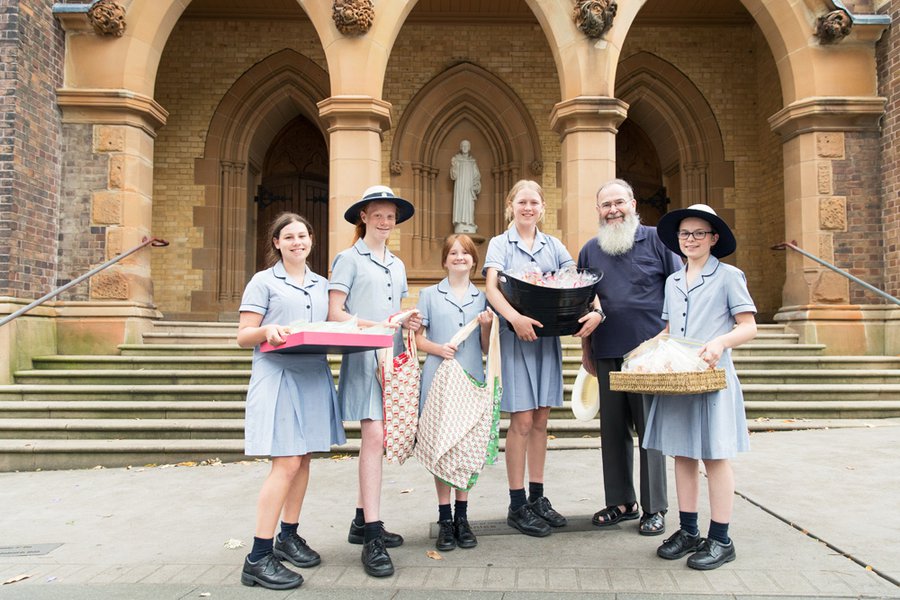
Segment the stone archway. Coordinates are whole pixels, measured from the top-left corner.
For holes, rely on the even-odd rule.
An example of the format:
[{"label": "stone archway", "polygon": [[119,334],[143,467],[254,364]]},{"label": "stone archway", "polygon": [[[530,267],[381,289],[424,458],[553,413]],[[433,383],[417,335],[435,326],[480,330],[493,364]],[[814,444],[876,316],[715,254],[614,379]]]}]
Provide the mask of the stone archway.
[{"label": "stone archway", "polygon": [[408,249],[412,276],[418,277],[435,277],[443,275],[438,258],[443,238],[451,232],[450,214],[452,203],[452,183],[449,179],[450,158],[457,152],[461,139],[470,139],[481,172],[482,191],[476,204],[476,220],[479,238],[489,238],[505,228],[503,213],[505,195],[515,181],[522,178],[541,180],[543,171],[540,144],[536,127],[524,104],[511,88],[495,75],[472,63],[460,63],[444,71],[422,87],[405,110],[397,129],[391,151],[391,186],[399,193],[404,194],[418,207],[411,226],[402,234],[411,238],[403,243],[404,250]]},{"label": "stone archway", "polygon": [[734,167],[732,161],[725,161],[722,135],[714,113],[703,95],[688,77],[670,63],[648,52],[640,52],[625,59],[618,66],[616,96],[629,104],[628,118],[640,127],[651,139],[658,155],[663,172],[663,182],[673,201],[673,208],[696,203],[708,203],[727,220],[733,216],[724,209],[724,189],[734,185]]},{"label": "stone archway", "polygon": [[257,192],[266,155],[274,139],[291,120],[301,116],[315,126],[326,140],[326,129],[319,117],[317,104],[329,96],[328,76],[319,66],[295,51],[286,49],[272,55],[247,70],[224,95],[210,122],[203,157],[195,160],[195,183],[205,186],[205,204],[194,212],[194,225],[203,231],[203,246],[194,252],[192,267],[203,271],[203,289],[192,291],[191,313],[198,318],[215,320],[234,316],[245,284],[255,269],[253,198]]}]

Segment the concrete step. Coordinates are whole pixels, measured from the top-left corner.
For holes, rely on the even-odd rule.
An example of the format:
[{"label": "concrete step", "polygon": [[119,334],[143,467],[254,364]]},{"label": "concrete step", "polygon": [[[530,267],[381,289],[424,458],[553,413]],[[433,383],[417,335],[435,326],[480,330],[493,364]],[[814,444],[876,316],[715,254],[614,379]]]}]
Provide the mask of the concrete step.
[{"label": "concrete step", "polygon": [[122,344],[118,346],[122,356],[193,356],[201,355],[206,356],[251,356],[252,350],[241,348],[235,344],[220,343],[200,344],[161,344]]},{"label": "concrete step", "polygon": [[779,400],[748,400],[745,394],[745,408],[748,419],[764,418],[775,419],[866,419],[900,417],[900,400],[866,401],[854,401],[838,400],[809,402],[805,401]]},{"label": "concrete step", "polygon": [[743,369],[738,369],[737,374],[742,385],[753,384],[808,384],[813,383],[822,385],[827,384],[867,384],[900,384],[900,370],[883,369],[879,370],[853,369],[827,369],[821,370],[805,369],[773,369],[769,370]]},{"label": "concrete step", "polygon": [[183,321],[173,321],[162,320],[153,322],[153,332],[164,333],[182,333],[186,334],[193,333],[236,333],[238,328],[238,322],[205,322]]},{"label": "concrete step", "polygon": [[743,370],[863,370],[871,369],[880,370],[900,370],[900,357],[894,356],[780,356],[776,357],[768,356],[745,356],[734,356],[733,361],[739,372]]},{"label": "concrete step", "polygon": [[29,400],[66,401],[80,400],[145,402],[152,401],[212,401],[243,400],[247,392],[247,384],[242,385],[4,385],[0,386],[0,401],[25,401]]},{"label": "concrete step", "polygon": [[745,401],[792,402],[847,402],[849,406],[857,402],[870,401],[893,401],[900,402],[900,384],[741,384]]}]

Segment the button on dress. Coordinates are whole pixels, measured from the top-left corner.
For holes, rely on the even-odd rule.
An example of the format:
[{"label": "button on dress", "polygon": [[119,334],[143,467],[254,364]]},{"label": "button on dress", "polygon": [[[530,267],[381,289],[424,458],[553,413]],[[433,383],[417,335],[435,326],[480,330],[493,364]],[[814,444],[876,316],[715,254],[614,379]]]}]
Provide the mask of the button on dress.
[{"label": "button on dress", "polygon": [[[730,349],[725,349],[717,366],[726,370],[727,387],[716,392],[675,396],[654,396],[648,418],[643,447],[656,449],[669,456],[681,456],[698,459],[721,459],[734,457],[737,453],[749,450],[749,440],[742,391],[735,370]],[[670,335],[706,342],[731,331],[735,325],[735,315],[748,312],[756,313],[756,308],[747,288],[744,272],[710,255],[699,276],[688,288],[686,266],[667,278],[662,318],[669,322]]]},{"label": "button on dress", "polygon": [[[559,337],[539,337],[533,342],[522,342],[507,325],[507,320],[500,316],[500,343],[501,347],[503,392],[500,410],[507,412],[520,412],[545,407],[561,406],[563,392],[561,344]],[[486,256],[483,273],[492,268],[505,272],[519,270],[532,262],[544,272],[553,271],[575,264],[566,247],[556,238],[538,231],[531,250],[527,249],[514,226],[505,232],[491,239]]]},{"label": "button on dress", "polygon": [[[251,376],[247,394],[245,424],[245,454],[253,456],[296,456],[330,450],[332,445],[346,443],[330,367],[324,354],[290,354],[262,353],[257,345],[253,351]],[[305,280],[297,283],[286,272],[280,260],[275,266],[255,274],[245,289],[239,311],[263,315],[261,325],[275,324],[286,325],[296,321],[325,321],[328,312],[327,280],[307,269]]]},{"label": "button on dress", "polygon": [[[401,310],[401,298],[408,296],[408,291],[405,267],[402,261],[387,250],[384,262],[378,259],[361,238],[350,248],[339,253],[332,263],[332,276],[327,289],[346,293],[345,311],[362,319],[380,322]],[[366,419],[383,420],[383,404],[381,384],[377,377],[377,360],[375,350],[343,355],[338,386],[338,401],[343,421],[350,421]],[[402,350],[401,332],[395,336],[395,354]]]},{"label": "button on dress", "polygon": [[[451,289],[448,277],[437,284],[421,290],[417,307],[422,315],[423,327],[427,328],[426,337],[431,341],[438,344],[445,344],[467,323],[478,316],[486,307],[486,298],[484,293],[480,291],[471,283],[463,299],[457,298]],[[479,325],[459,347],[454,357],[469,375],[483,383],[485,377]],[[440,356],[428,354],[423,367],[419,410],[422,411],[435,373],[443,360]]]}]

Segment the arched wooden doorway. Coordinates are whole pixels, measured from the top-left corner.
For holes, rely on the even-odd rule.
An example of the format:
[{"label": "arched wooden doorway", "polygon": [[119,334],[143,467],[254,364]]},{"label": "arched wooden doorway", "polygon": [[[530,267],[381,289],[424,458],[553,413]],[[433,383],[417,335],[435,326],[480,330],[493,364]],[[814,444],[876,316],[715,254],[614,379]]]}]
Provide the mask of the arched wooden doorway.
[{"label": "arched wooden doorway", "polygon": [[276,136],[266,156],[262,172],[262,178],[255,197],[257,221],[256,226],[256,270],[265,268],[265,254],[269,243],[267,230],[274,217],[283,212],[297,213],[309,220],[314,232],[314,248],[309,260],[310,265],[315,272],[324,275],[328,273],[328,153],[325,141],[319,129],[305,117],[299,116],[282,129]]}]

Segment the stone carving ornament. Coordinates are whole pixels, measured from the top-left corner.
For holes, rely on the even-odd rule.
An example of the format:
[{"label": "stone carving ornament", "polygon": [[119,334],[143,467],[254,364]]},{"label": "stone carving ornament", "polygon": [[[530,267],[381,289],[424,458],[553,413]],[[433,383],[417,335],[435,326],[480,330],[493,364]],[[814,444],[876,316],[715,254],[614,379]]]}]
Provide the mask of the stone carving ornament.
[{"label": "stone carving ornament", "polygon": [[576,26],[590,38],[595,39],[599,38],[612,27],[617,10],[616,0],[574,0],[574,11],[573,15]]},{"label": "stone carving ornament", "polygon": [[834,10],[818,18],[816,28],[816,35],[819,39],[821,44],[830,44],[839,42],[851,32],[852,26],[852,20],[849,14],[842,10]]},{"label": "stone carving ornament", "polygon": [[90,8],[87,14],[90,22],[97,34],[121,37],[124,33],[126,29],[126,23],[125,19],[126,11],[121,5],[111,0],[97,0]]},{"label": "stone carving ornament", "polygon": [[352,36],[365,34],[371,27],[374,20],[374,8],[372,0],[334,0],[333,9],[333,19],[337,28],[343,35]]}]

